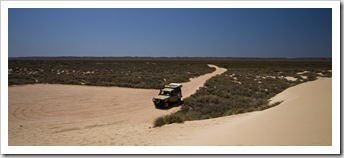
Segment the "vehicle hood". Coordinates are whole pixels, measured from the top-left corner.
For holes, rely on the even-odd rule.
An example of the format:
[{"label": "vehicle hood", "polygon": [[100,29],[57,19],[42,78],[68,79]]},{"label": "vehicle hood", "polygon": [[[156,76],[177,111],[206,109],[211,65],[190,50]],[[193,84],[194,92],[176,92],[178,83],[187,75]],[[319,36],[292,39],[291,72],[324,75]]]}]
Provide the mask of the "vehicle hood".
[{"label": "vehicle hood", "polygon": [[169,96],[159,95],[157,96],[155,96],[154,99],[156,99],[165,100],[165,99],[169,98]]}]

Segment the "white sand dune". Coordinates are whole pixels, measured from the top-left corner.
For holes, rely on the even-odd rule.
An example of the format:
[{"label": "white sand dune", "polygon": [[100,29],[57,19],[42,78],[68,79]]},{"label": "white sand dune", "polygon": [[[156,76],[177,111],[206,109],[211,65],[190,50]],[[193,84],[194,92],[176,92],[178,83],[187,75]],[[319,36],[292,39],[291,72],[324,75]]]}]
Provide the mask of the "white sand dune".
[{"label": "white sand dune", "polygon": [[236,146],[241,145],[248,146],[252,145],[259,146],[332,146],[332,140],[332,80],[329,78],[325,78],[303,84],[287,89],[273,98],[271,102],[283,101],[280,105],[264,111],[255,112],[239,115],[201,121],[186,122],[185,125],[172,125],[166,128],[172,128],[175,130],[188,128],[193,130],[185,130],[182,136],[169,143],[169,145],[190,145],[194,146],[203,145],[219,145]]}]

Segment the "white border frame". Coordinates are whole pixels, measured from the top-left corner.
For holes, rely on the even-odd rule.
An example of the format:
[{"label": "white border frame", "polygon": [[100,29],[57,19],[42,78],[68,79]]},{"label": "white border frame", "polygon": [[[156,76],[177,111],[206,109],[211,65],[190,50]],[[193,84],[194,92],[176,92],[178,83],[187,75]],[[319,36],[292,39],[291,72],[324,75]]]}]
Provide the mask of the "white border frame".
[{"label": "white border frame", "polygon": [[[340,1],[98,1],[100,2],[92,1],[1,1],[1,94],[1,154],[340,154]],[[8,146],[8,8],[332,8],[332,146],[196,146],[140,146],[136,147],[128,146],[87,146],[83,147],[79,146]]]}]

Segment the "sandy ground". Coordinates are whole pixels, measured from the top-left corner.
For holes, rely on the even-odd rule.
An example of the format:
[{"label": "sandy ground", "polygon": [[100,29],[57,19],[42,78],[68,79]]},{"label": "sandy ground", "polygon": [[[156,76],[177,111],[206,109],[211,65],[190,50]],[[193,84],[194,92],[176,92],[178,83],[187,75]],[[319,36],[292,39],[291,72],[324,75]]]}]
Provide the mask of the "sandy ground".
[{"label": "sandy ground", "polygon": [[[151,128],[153,121],[160,116],[169,114],[181,108],[177,107],[166,110],[155,109],[151,99],[153,96],[158,94],[158,90],[152,90],[112,87],[77,86],[65,85],[37,84],[35,85],[15,86],[9,87],[9,145],[52,145],[56,146],[63,145],[146,145],[163,144],[170,138],[168,134],[158,132],[161,136],[161,140],[155,133],[160,130]],[[216,71],[199,77],[190,79],[190,82],[184,83],[182,88],[184,99],[196,92],[199,87],[203,86],[206,80],[216,75],[223,73],[227,69],[219,68],[213,65],[208,66],[215,67]]]},{"label": "sandy ground", "polygon": [[[155,109],[151,101],[153,94],[157,94],[158,90],[150,90],[110,87],[95,87],[60,85],[32,85],[9,87],[9,145],[100,145],[104,146],[117,145],[134,146],[155,145],[162,146],[169,145],[174,146],[225,145],[229,146],[248,145],[272,146],[276,145],[297,146],[310,145],[327,146],[332,144],[332,78],[323,78],[317,80],[292,87],[272,98],[272,102],[283,101],[280,105],[263,111],[249,113],[213,119],[197,121],[190,121],[180,124],[173,124],[151,129],[153,120],[159,116],[168,114],[179,109],[179,106],[168,110],[161,110]],[[215,72],[193,79],[188,83],[184,83],[183,90],[185,97],[190,96],[209,78],[227,70],[218,68]]]}]

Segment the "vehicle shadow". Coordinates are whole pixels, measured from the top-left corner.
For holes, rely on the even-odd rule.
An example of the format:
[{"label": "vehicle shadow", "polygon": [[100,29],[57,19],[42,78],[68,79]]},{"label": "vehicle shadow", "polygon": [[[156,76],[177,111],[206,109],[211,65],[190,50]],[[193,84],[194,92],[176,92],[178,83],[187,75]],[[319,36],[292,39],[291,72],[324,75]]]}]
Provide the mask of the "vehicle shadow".
[{"label": "vehicle shadow", "polygon": [[181,102],[177,102],[172,104],[171,103],[169,107],[155,107],[156,109],[163,110],[167,110],[177,107],[182,106],[184,102],[183,101],[179,101]]}]

